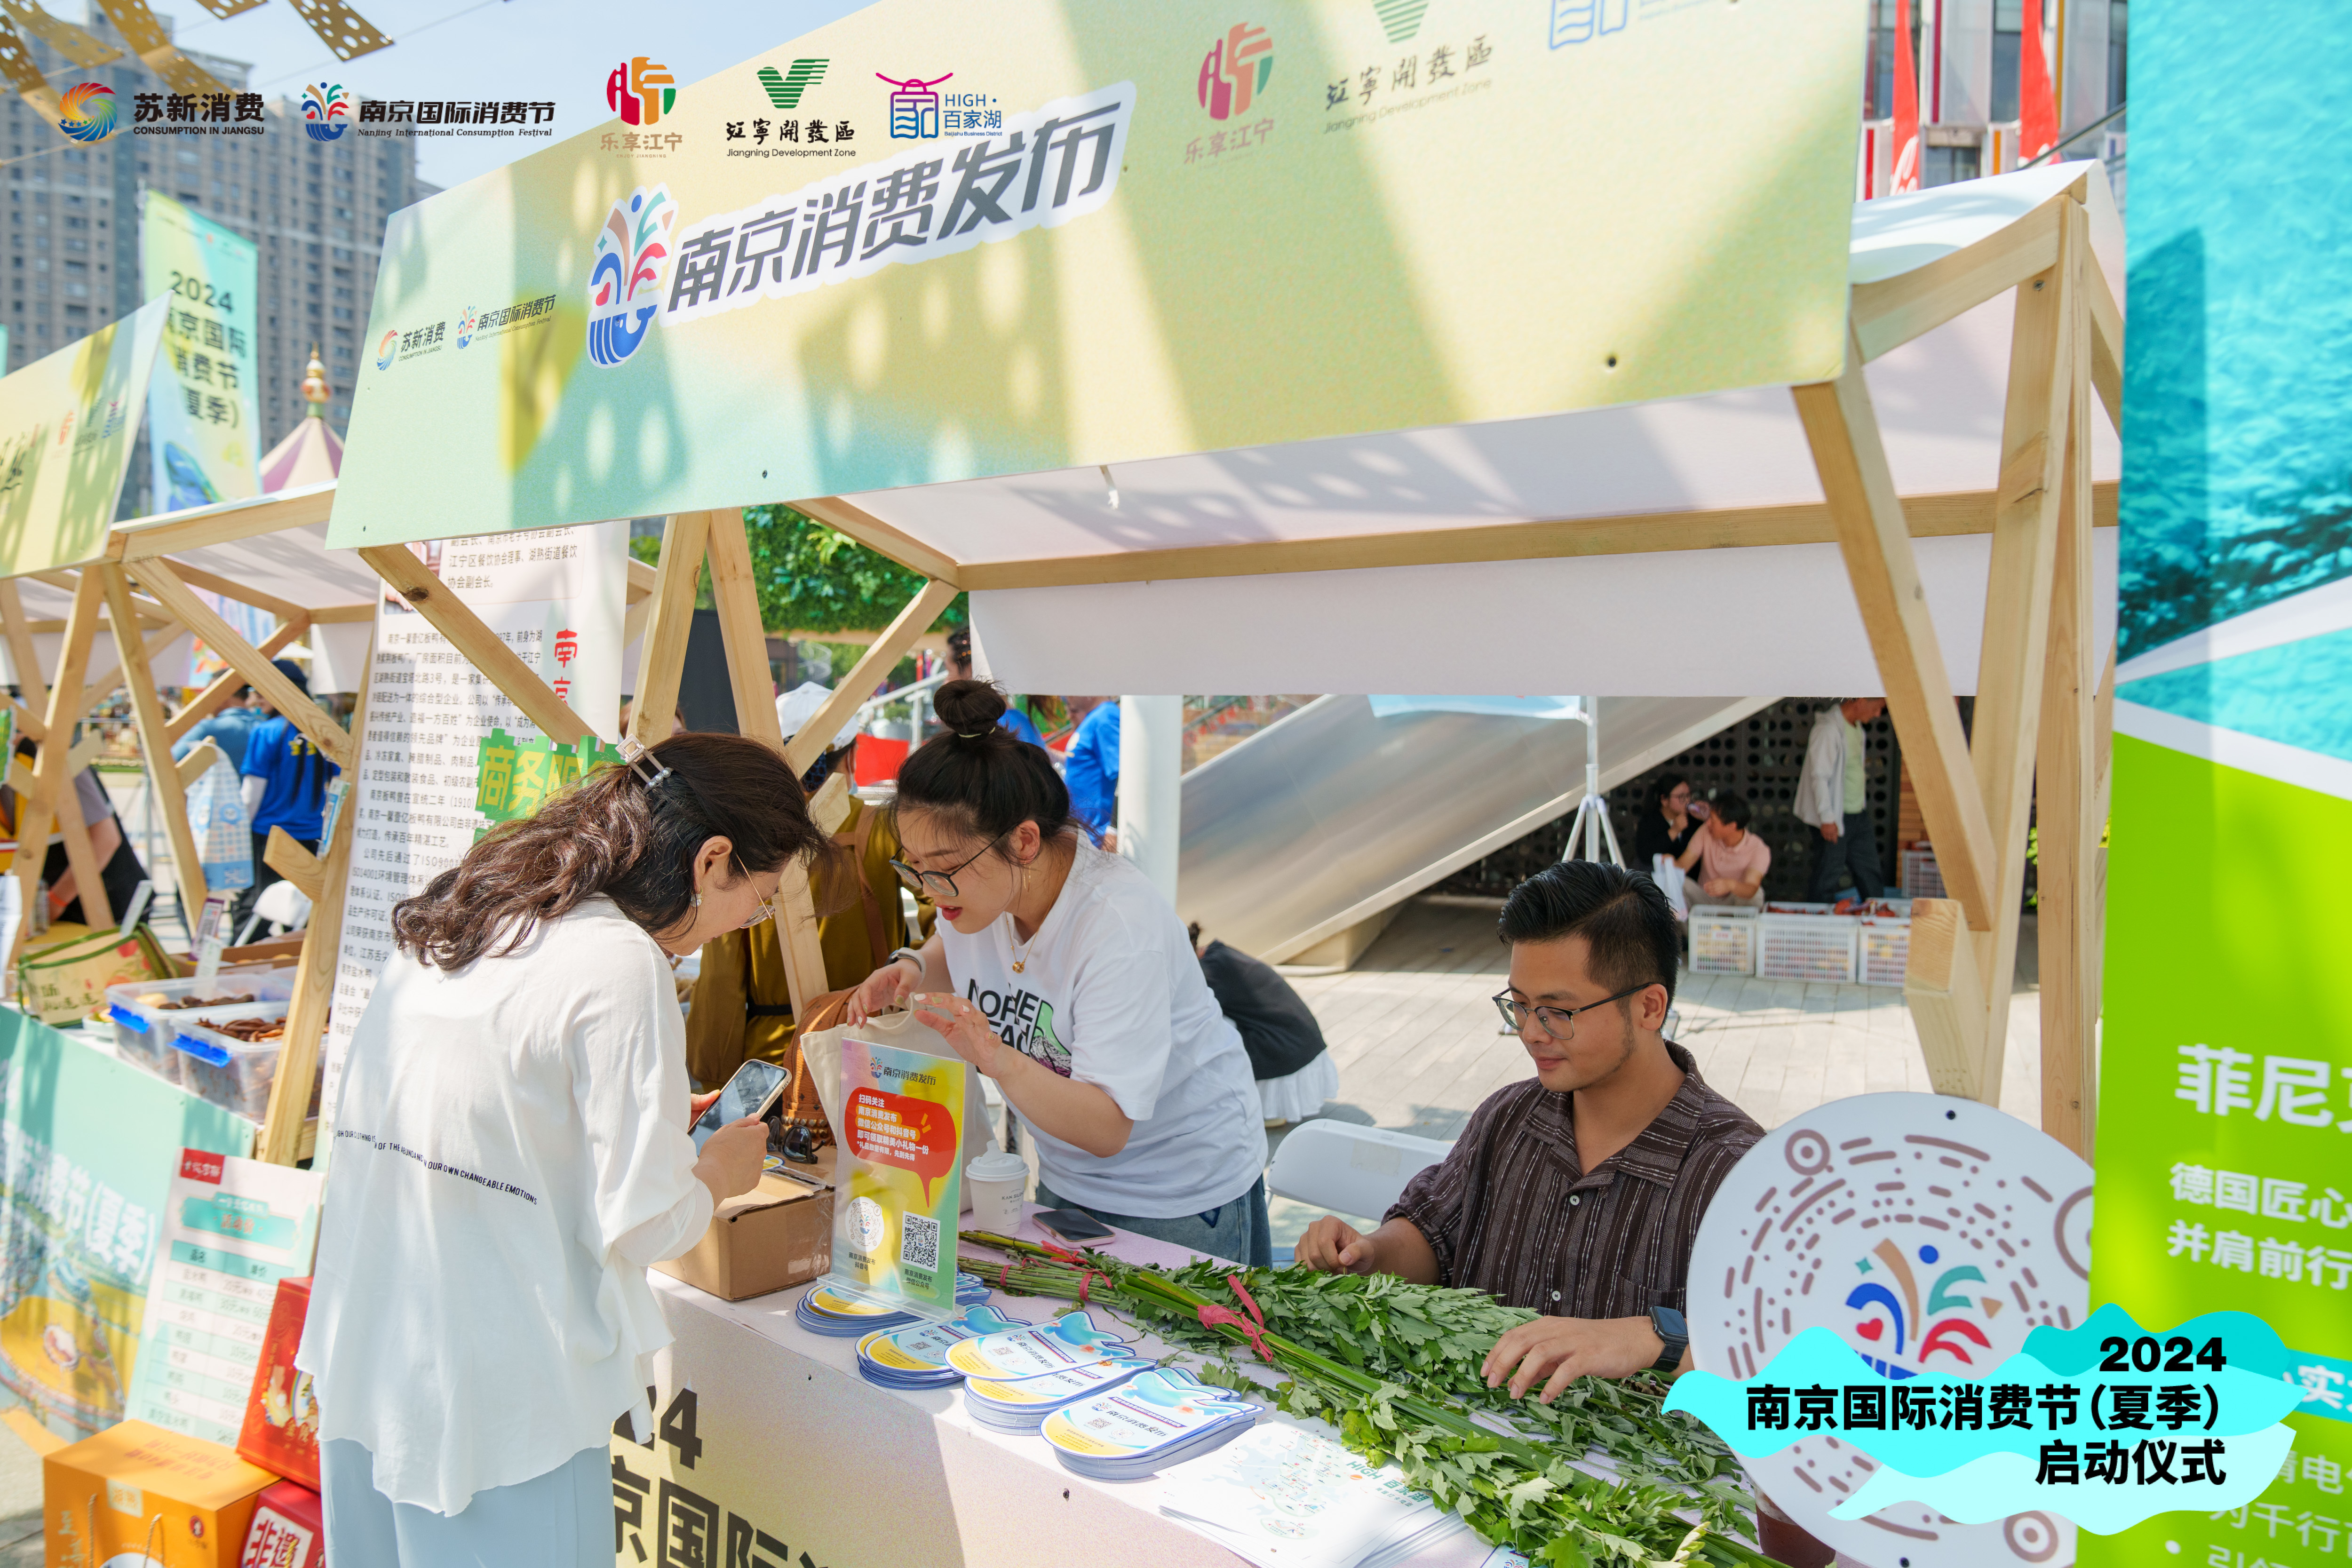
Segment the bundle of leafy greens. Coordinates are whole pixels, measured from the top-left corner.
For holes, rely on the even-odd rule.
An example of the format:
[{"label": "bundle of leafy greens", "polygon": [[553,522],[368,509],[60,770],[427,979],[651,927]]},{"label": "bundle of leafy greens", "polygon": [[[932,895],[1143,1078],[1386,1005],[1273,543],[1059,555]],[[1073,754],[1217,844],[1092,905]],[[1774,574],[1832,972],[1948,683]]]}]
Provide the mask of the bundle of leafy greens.
[{"label": "bundle of leafy greens", "polygon": [[[1552,1568],[1634,1568],[1670,1563],[1738,1568],[1770,1563],[1753,1545],[1753,1508],[1730,1450],[1696,1421],[1661,1410],[1664,1388],[1652,1380],[1578,1379],[1549,1406],[1485,1385],[1482,1360],[1501,1333],[1537,1316],[1476,1291],[1418,1285],[1391,1277],[1231,1268],[1204,1261],[1171,1272],[1095,1254],[1079,1259],[1005,1237],[966,1231],[964,1239],[1015,1256],[1011,1264],[967,1256],[961,1264],[1009,1291],[1105,1305],[1205,1359],[1203,1380],[1262,1397],[1266,1390],[1241,1373],[1234,1358],[1266,1360],[1288,1377],[1273,1394],[1282,1410],[1330,1422],[1349,1447],[1377,1464],[1395,1463],[1410,1483],[1460,1516],[1488,1543],[1511,1547]],[[1578,1470],[1570,1461],[1604,1454],[1622,1479],[1614,1484]]]}]

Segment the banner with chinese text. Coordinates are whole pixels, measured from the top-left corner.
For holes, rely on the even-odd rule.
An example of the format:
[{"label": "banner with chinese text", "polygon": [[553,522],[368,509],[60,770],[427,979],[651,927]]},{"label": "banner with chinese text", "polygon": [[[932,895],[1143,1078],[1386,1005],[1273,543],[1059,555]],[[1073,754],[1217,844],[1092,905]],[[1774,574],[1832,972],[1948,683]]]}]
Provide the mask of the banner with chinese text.
[{"label": "banner with chinese text", "polygon": [[[392,907],[455,866],[498,815],[480,812],[482,757],[494,735],[515,748],[547,748],[545,734],[420,615],[389,591],[380,599],[356,781],[345,809],[354,813],[348,889],[325,1058],[320,1149],[326,1150],[348,1044],[391,951]],[[430,568],[509,647],[546,679],[583,719],[609,741],[618,740],[627,521],[524,533],[442,540],[414,547]]]},{"label": "banner with chinese text", "polygon": [[101,556],[136,438],[167,303],[160,299],[0,379],[0,577],[82,564]]},{"label": "banner with chinese text", "polygon": [[142,219],[144,293],[168,303],[158,369],[151,386],[148,407],[152,479],[151,510],[157,514],[257,495],[259,428],[257,342],[257,252],[253,241],[197,214],[156,190],[145,193]]},{"label": "banner with chinese text", "polygon": [[612,77],[621,117],[394,215],[387,232],[330,542],[341,547],[417,539],[436,526],[417,490],[462,499],[486,530],[724,507],[1379,431],[1491,420],[1833,376],[1844,363],[1849,235],[1866,17],[1862,0],[1696,5],[1459,0],[1436,7],[1339,0],[1269,0],[1243,13],[1201,0],[1135,7],[1038,0],[980,8],[942,0],[882,0],[762,56],[682,87],[661,60],[632,57]]},{"label": "banner with chinese text", "polygon": [[2083,1538],[2084,1563],[2319,1562],[2352,1549],[2352,994],[2342,979],[2352,914],[2308,864],[2314,848],[2352,830],[2352,722],[2346,716],[2352,561],[2344,552],[2346,452],[2352,449],[2352,329],[2341,310],[2310,308],[2352,292],[2352,171],[2283,144],[2352,47],[2352,17],[2332,11],[2287,34],[2251,27],[2221,0],[2150,7],[2132,37],[2134,110],[2118,662],[2093,1279],[2095,1301],[2116,1300],[2148,1324],[2227,1309],[2257,1314],[2285,1341],[2285,1354],[2264,1372],[2298,1391],[2294,1445],[2257,1501],[2213,1514],[2175,1514],[2107,1539]]}]

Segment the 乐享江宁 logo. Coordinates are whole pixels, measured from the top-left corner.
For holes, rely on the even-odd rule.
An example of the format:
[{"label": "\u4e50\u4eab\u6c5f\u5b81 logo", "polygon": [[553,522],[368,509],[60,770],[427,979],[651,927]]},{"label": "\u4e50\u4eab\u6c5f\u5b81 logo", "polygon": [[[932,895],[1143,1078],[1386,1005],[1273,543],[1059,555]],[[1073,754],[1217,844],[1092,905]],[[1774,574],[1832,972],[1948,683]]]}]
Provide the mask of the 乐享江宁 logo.
[{"label": "\u4e50\u4eab\u6c5f\u5b81 logo", "polygon": [[630,126],[653,125],[676,106],[675,79],[667,67],[642,56],[630,58],[609,74],[606,89],[608,105]]}]

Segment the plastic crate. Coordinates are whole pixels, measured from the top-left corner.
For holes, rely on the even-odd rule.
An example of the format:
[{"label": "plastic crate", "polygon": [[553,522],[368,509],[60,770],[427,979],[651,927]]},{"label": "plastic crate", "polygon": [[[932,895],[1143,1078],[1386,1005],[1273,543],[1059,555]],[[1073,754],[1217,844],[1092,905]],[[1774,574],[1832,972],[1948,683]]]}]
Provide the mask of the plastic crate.
[{"label": "plastic crate", "polygon": [[1935,854],[1931,848],[1905,849],[1900,855],[1902,892],[1906,899],[1930,898],[1943,899],[1948,896],[1941,879]]},{"label": "plastic crate", "polygon": [[1859,933],[1860,980],[1864,985],[1902,986],[1906,970],[1910,921],[1907,917],[1870,916],[1862,918]]},{"label": "plastic crate", "polygon": [[1821,912],[1768,910],[1758,919],[1756,973],[1760,977],[1852,984],[1855,979],[1860,918]]},{"label": "plastic crate", "polygon": [[1756,973],[1758,911],[1739,907],[1700,905],[1691,908],[1689,921],[1692,973],[1746,974]]},{"label": "plastic crate", "polygon": [[[192,1024],[180,1029],[173,1043],[184,1058],[181,1064],[183,1086],[205,1099],[257,1123],[265,1120],[282,1045],[280,1039],[248,1043],[205,1026]],[[314,1076],[308,1114],[316,1114],[319,1079]]]},{"label": "plastic crate", "polygon": [[181,1057],[173,1045],[179,1022],[217,1022],[258,1016],[281,1016],[289,1005],[297,972],[293,966],[242,965],[222,968],[205,992],[251,994],[253,1003],[202,1009],[160,1009],[144,999],[151,997],[175,1002],[197,994],[200,985],[194,977],[110,986],[106,993],[114,1041],[122,1058],[170,1082],[182,1083]]}]

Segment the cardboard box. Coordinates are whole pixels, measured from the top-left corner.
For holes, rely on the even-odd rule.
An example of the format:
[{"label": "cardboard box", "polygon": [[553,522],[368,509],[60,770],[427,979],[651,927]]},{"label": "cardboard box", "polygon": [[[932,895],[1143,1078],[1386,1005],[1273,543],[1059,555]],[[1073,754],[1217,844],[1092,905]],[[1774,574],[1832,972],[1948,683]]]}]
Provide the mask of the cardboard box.
[{"label": "cardboard box", "polygon": [[295,1370],[294,1360],[302,1334],[310,1292],[310,1277],[283,1279],[278,1281],[236,1449],[244,1458],[314,1491],[319,1489],[318,1407],[310,1375]]},{"label": "cardboard box", "polygon": [[261,1492],[278,1478],[246,1461],[229,1448],[131,1419],[49,1455],[44,1460],[46,1568],[101,1568],[123,1553],[133,1563],[151,1560],[175,1568],[236,1568]]},{"label": "cardboard box", "polygon": [[263,1490],[247,1533],[238,1568],[324,1568],[322,1505],[317,1492],[284,1479]]},{"label": "cardboard box", "polygon": [[[835,1196],[830,1189],[819,1192],[774,1174],[766,1174],[756,1189],[719,1205],[707,1231],[692,1249],[680,1257],[653,1265],[655,1268],[730,1302],[765,1294],[813,1279],[830,1268]],[[833,1151],[826,1149],[824,1163],[810,1172],[825,1177]]]}]

